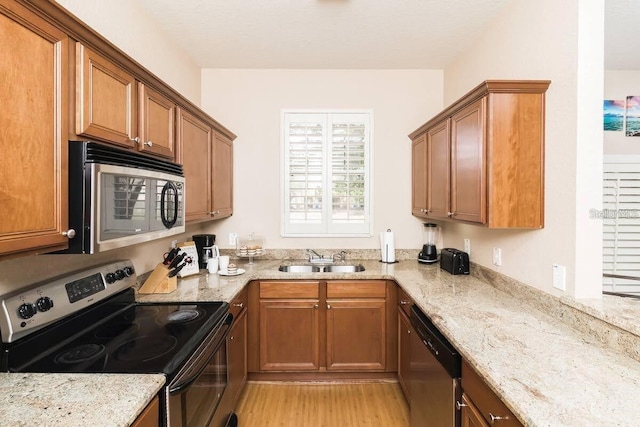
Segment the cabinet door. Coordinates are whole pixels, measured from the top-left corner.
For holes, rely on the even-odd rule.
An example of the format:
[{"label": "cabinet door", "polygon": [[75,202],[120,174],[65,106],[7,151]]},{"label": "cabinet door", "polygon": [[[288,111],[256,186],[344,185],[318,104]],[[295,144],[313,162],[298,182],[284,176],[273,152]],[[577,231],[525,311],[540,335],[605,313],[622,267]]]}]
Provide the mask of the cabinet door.
[{"label": "cabinet door", "polygon": [[222,218],[231,216],[233,212],[233,150],[232,141],[225,136],[216,132],[213,148],[213,154],[212,209],[215,218]]},{"label": "cabinet door", "polygon": [[260,300],[260,370],[265,371],[317,371],[319,367],[319,300],[292,300]]},{"label": "cabinet door", "polygon": [[185,218],[187,222],[207,219],[211,218],[211,165],[212,131],[211,127],[184,110],[178,108],[178,134],[179,162],[183,164],[183,168],[186,181],[185,202]]},{"label": "cabinet door", "polygon": [[398,377],[399,383],[407,401],[410,403],[410,375],[411,349],[411,341],[412,327],[409,319],[400,307],[398,310]]},{"label": "cabinet door", "polygon": [[486,129],[485,125],[486,97],[475,102],[454,115],[451,120],[451,192],[452,196],[451,207],[454,219],[469,221],[486,224]]},{"label": "cabinet door", "polygon": [[426,134],[423,134],[412,141],[412,214],[418,216],[425,216],[427,208],[427,151]]},{"label": "cabinet door", "polygon": [[450,208],[450,134],[449,121],[448,119],[441,122],[432,128],[427,133],[427,212],[429,217],[438,218],[445,218],[449,216]]},{"label": "cabinet door", "polygon": [[356,300],[331,300],[327,299],[327,370],[339,371],[348,370],[384,370],[386,366],[386,304],[384,300],[372,300],[368,299]]},{"label": "cabinet door", "polygon": [[155,397],[147,406],[143,411],[136,419],[132,425],[132,427],[155,427],[159,425],[160,421],[159,398]]},{"label": "cabinet door", "polygon": [[489,425],[484,419],[478,410],[468,398],[465,393],[462,396],[462,401],[463,405],[461,409],[461,427],[489,427]]},{"label": "cabinet door", "polygon": [[176,104],[158,92],[139,82],[138,87],[139,100],[138,104],[139,110],[139,150],[147,153],[162,156],[174,160],[175,154],[175,130]]},{"label": "cabinet door", "polygon": [[134,77],[113,63],[84,46],[80,43],[76,43],[76,134],[98,139],[131,148],[138,146],[134,140],[137,136],[136,81]]},{"label": "cabinet door", "polygon": [[232,397],[232,401],[236,402],[243,387],[247,379],[247,337],[246,333],[247,321],[246,309],[241,311],[241,314],[234,320],[234,324],[230,332],[228,339],[228,391]]},{"label": "cabinet door", "polygon": [[2,56],[0,63],[1,88],[0,99],[2,110],[0,117],[0,145],[2,152],[0,163],[0,203],[3,213],[0,223],[0,255],[24,251],[65,249],[69,241],[61,234],[68,228],[68,174],[67,169],[68,147],[68,81],[69,77],[68,38],[64,33],[13,1],[1,0],[0,5],[0,49]]}]

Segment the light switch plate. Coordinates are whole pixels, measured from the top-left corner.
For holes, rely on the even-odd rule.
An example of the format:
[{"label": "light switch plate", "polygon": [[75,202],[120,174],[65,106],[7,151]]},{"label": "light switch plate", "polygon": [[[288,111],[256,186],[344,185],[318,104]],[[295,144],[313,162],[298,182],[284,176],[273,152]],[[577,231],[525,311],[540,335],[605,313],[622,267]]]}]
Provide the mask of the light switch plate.
[{"label": "light switch plate", "polygon": [[233,232],[231,233],[229,233],[229,245],[234,246],[236,245],[237,237],[237,233]]},{"label": "light switch plate", "polygon": [[563,265],[553,264],[553,287],[561,290],[566,292],[566,269]]}]

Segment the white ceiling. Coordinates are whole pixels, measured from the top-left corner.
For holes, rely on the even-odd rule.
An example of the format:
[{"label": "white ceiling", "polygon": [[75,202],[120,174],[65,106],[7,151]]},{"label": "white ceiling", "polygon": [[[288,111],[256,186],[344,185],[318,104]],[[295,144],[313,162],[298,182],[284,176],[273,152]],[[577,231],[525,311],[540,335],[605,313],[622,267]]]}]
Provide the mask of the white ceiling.
[{"label": "white ceiling", "polygon": [[[243,68],[442,69],[472,44],[492,20],[513,2],[525,0],[206,0],[137,0],[179,46],[188,53],[201,68]],[[640,37],[636,35],[640,16],[640,0],[606,0],[605,69],[640,69]]]}]

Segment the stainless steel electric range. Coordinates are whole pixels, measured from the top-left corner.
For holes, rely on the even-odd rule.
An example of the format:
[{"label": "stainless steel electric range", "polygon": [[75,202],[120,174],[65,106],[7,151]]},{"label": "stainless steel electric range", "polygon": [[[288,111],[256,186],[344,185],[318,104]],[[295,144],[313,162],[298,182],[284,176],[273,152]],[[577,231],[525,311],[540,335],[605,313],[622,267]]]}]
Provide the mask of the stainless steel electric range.
[{"label": "stainless steel electric range", "polygon": [[164,373],[167,383],[160,393],[162,425],[179,426],[209,426],[215,411],[229,411],[228,419],[235,418],[230,409],[218,407],[227,382],[226,341],[233,319],[226,302],[160,303],[136,303],[134,287],[137,279],[133,264],[128,260],[121,260],[65,274],[53,279],[27,286],[9,294],[0,296],[0,330],[2,338],[2,351],[0,355],[0,368],[5,372],[105,373]]}]

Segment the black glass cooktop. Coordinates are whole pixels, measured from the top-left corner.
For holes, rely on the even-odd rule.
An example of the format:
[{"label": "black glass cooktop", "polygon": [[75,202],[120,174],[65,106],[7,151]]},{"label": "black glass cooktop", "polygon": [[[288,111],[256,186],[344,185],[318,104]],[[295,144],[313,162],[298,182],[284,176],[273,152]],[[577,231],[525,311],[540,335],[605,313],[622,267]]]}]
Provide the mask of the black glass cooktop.
[{"label": "black glass cooktop", "polygon": [[106,373],[164,373],[171,376],[198,346],[210,331],[216,327],[228,310],[228,304],[223,302],[170,304],[158,303],[141,304],[131,303],[131,295],[122,295],[74,318],[48,328],[31,337],[5,349],[3,353],[4,371],[16,372]]}]

